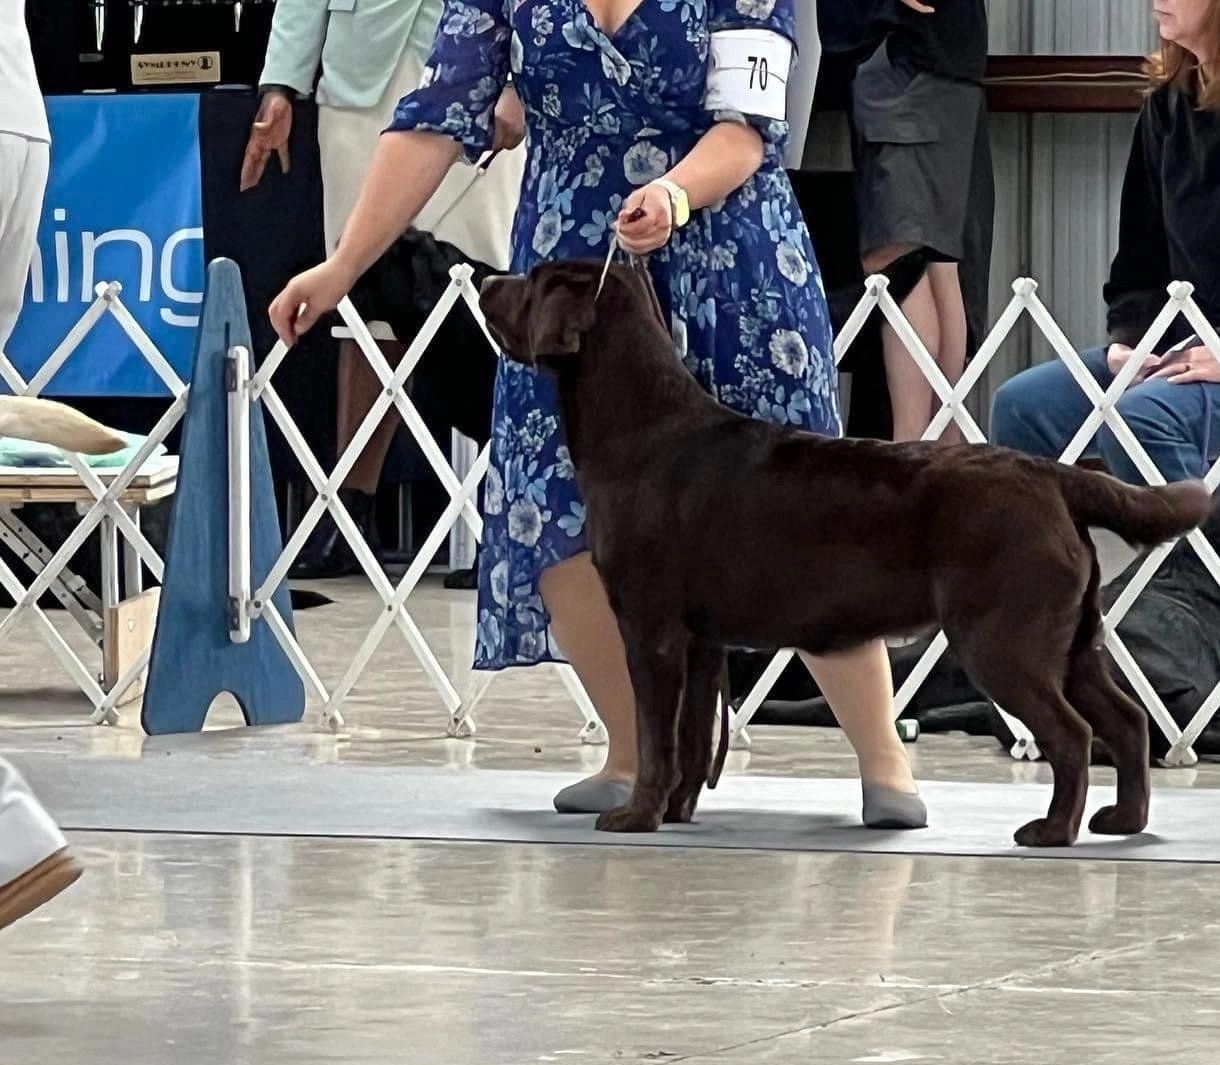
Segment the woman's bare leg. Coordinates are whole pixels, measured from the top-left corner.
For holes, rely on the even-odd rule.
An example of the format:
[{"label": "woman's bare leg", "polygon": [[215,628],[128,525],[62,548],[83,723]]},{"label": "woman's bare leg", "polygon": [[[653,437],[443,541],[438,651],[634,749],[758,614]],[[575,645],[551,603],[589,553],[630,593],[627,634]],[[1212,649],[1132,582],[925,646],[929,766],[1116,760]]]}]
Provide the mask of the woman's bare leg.
[{"label": "woman's bare leg", "polygon": [[601,772],[563,791],[556,799],[557,806],[572,812],[599,812],[625,803],[637,771],[636,707],[620,631],[600,577],[586,553],[547,569],[540,578],[540,590],[551,619],[554,638],[586,690],[606,728],[609,740],[606,762]]},{"label": "woman's bare leg", "polygon": [[845,653],[819,657],[802,654],[802,658],[830,706],[856,754],[865,798],[865,822],[880,827],[923,827],[926,823],[926,809],[919,797],[905,749],[897,733],[893,708],[893,684],[888,655],[883,641],[875,641]]}]

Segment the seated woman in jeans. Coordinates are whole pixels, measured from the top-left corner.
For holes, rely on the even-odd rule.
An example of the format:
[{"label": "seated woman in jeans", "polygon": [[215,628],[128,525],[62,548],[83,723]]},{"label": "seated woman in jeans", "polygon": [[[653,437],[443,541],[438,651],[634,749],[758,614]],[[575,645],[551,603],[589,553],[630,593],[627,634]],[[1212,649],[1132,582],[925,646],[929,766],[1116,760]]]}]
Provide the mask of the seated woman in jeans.
[{"label": "seated woman in jeans", "polygon": [[[1175,280],[1192,281],[1195,299],[1210,322],[1220,330],[1220,29],[1220,0],[1160,0],[1158,14],[1163,52],[1149,64],[1153,87],[1140,116],[1122,194],[1119,249],[1105,290],[1111,345],[1084,352],[1083,360],[1104,389],[1108,387],[1167,300],[1166,287]],[[1148,358],[1117,409],[1167,481],[1202,477],[1220,453],[1220,364],[1181,319],[1161,350],[1185,341],[1183,349]],[[1032,454],[1058,459],[1093,408],[1062,362],[1057,360],[1021,373],[1002,386],[995,396],[992,417],[992,442]],[[1131,482],[1145,482],[1109,427],[1102,427],[1093,446],[1112,474]]]}]

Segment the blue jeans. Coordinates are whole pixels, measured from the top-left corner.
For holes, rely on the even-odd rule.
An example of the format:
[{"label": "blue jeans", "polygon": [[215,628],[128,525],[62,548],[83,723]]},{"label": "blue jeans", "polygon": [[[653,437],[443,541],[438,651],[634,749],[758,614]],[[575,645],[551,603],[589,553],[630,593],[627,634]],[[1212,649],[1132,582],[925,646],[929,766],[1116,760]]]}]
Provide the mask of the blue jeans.
[{"label": "blue jeans", "polygon": [[[1178,385],[1154,378],[1129,389],[1117,403],[1118,411],[1168,482],[1202,478],[1220,451],[1220,384]],[[1057,360],[1028,369],[1003,384],[994,397],[991,423],[993,443],[1037,456],[1059,459],[1093,407],[1062,361]],[[1111,473],[1129,483],[1147,483],[1108,426],[1103,426],[1085,453],[1102,459]],[[1082,359],[1104,390],[1113,382],[1104,347],[1084,351]]]}]

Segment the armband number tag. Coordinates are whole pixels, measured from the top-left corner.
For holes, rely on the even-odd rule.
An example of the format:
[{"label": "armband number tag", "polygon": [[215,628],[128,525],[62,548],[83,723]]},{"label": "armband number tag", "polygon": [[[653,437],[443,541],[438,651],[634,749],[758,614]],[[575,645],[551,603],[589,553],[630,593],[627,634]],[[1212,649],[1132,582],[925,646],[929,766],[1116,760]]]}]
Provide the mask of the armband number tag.
[{"label": "armband number tag", "polygon": [[732,30],[713,32],[710,37],[710,61],[705,108],[711,111],[733,111],[752,116],[778,120],[786,119],[787,85],[794,54],[792,43],[780,34],[763,30]]}]

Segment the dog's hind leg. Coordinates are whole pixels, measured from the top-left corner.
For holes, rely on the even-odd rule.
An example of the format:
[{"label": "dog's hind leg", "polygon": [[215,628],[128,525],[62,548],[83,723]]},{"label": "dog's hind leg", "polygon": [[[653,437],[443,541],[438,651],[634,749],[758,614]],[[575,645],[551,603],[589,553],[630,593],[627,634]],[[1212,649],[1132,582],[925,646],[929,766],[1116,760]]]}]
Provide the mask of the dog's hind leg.
[{"label": "dog's hind leg", "polygon": [[1031,822],[1014,833],[1018,845],[1036,847],[1070,846],[1078,837],[1086,800],[1092,733],[1084,718],[1071,706],[1060,685],[1064,667],[1056,668],[1054,663],[1068,661],[1071,634],[1057,632],[1046,617],[1029,619],[1015,631],[1011,626],[1015,615],[1009,613],[957,633],[947,633],[970,679],[987,695],[1031,730],[1054,773],[1053,795],[1046,817]]},{"label": "dog's hind leg", "polygon": [[1070,661],[1067,679],[1067,696],[1111,753],[1117,772],[1117,802],[1100,810],[1090,820],[1090,832],[1108,835],[1132,835],[1143,831],[1147,825],[1151,791],[1148,724],[1144,710],[1120,688],[1110,673],[1103,650],[1087,647],[1076,652]]},{"label": "dog's hind leg", "polygon": [[623,632],[631,680],[635,692],[639,762],[636,781],[631,798],[626,806],[603,813],[595,824],[598,830],[612,832],[652,832],[661,826],[671,793],[677,784],[677,738],[679,714],[685,678],[688,638],[673,632],[631,631],[624,625]]},{"label": "dog's hind leg", "polygon": [[688,651],[686,677],[678,726],[678,783],[670,797],[664,819],[665,823],[687,823],[691,821],[702,789],[707,781],[711,762],[716,702],[726,655],[721,647],[694,643]]},{"label": "dog's hind leg", "polygon": [[1144,710],[1119,687],[1109,669],[1102,642],[1102,606],[1100,594],[1101,574],[1099,562],[1095,561],[1082,603],[1080,621],[1066,676],[1065,687],[1067,696],[1108,749],[1117,771],[1117,802],[1099,810],[1090,821],[1090,831],[1107,835],[1129,835],[1142,832],[1147,825],[1151,790],[1148,724]]},{"label": "dog's hind leg", "polygon": [[1029,822],[1013,835],[1019,846],[1036,847],[1071,846],[1078,838],[1087,795],[1092,736],[1091,729],[1058,689],[1048,686],[1044,688],[1031,687],[1021,692],[1013,691],[1001,705],[1027,726],[1034,735],[1053,772],[1053,793],[1046,817]]},{"label": "dog's hind leg", "polygon": [[1014,834],[1015,841],[1021,846],[1036,847],[1071,846],[1078,837],[1086,800],[1092,736],[1091,728],[1067,700],[1062,692],[1035,673],[1012,679],[1014,683],[980,687],[1000,705],[1030,729],[1053,771],[1053,793],[1047,816],[1027,823]]}]

